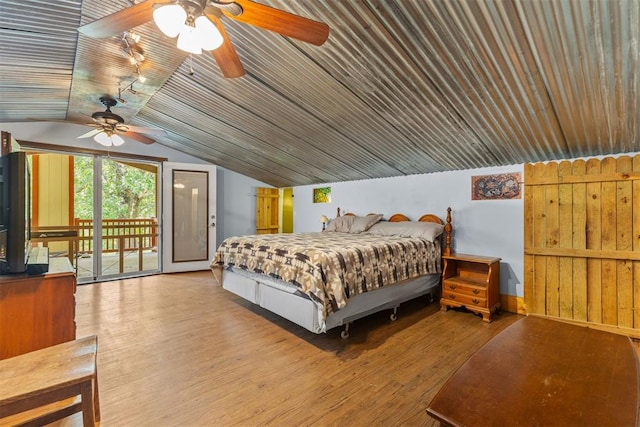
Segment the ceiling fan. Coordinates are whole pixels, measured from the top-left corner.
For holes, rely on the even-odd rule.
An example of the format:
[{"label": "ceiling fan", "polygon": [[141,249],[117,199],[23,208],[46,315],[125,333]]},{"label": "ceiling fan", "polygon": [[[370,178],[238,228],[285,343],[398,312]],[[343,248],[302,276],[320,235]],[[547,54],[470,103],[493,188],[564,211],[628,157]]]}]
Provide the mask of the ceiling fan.
[{"label": "ceiling fan", "polygon": [[191,53],[199,53],[203,50],[209,50],[226,78],[241,77],[246,73],[220,19],[222,16],[318,46],[323,44],[328,38],[329,28],[325,23],[319,22],[248,0],[146,0],[78,28],[81,33],[94,38],[103,38],[116,35],[153,20],[163,33],[171,37],[178,37],[177,47]]},{"label": "ceiling fan", "polygon": [[115,106],[117,103],[116,99],[108,96],[104,96],[100,98],[100,102],[106,107],[106,111],[99,111],[92,114],[93,123],[84,124],[96,128],[78,137],[79,139],[93,137],[96,142],[106,146],[117,146],[121,145],[125,142],[119,135],[121,134],[127,137],[146,144],[151,144],[156,141],[144,135],[141,133],[154,134],[166,133],[162,129],[139,127],[124,124],[124,119],[111,111],[111,107]]}]

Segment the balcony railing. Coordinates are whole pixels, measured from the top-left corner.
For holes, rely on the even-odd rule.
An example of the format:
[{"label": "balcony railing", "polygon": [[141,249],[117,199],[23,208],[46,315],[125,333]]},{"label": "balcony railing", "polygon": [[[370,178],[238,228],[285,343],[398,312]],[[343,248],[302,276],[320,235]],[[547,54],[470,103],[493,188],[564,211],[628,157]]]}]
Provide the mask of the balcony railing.
[{"label": "balcony railing", "polygon": [[[139,270],[143,271],[143,254],[145,250],[155,250],[158,245],[158,221],[154,218],[149,219],[110,219],[102,220],[102,253],[109,253],[117,252],[119,256],[120,273],[124,272],[124,259],[125,253],[138,252],[138,262]],[[56,231],[69,231],[76,232],[77,236],[42,237],[32,238],[33,243],[42,242],[47,246],[49,242],[60,241],[67,241],[69,245],[68,256],[73,262],[77,256],[94,253],[93,238],[94,219],[75,218],[73,225],[57,226],[38,226],[32,228],[32,236],[44,233],[49,233],[54,236]]]},{"label": "balcony railing", "polygon": [[[108,219],[102,221],[102,252],[112,252],[138,250],[153,249],[157,247],[158,235],[158,222],[156,218],[150,219]],[[93,219],[83,219],[75,218],[73,229],[78,230],[78,253],[93,253],[93,231],[94,223]]]}]

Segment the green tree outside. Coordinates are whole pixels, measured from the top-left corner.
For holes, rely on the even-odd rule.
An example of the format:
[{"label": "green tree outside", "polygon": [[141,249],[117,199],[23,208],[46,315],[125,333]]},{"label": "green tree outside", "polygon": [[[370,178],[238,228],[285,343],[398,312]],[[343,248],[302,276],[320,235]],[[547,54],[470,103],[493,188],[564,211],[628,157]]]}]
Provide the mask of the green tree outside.
[{"label": "green tree outside", "polygon": [[[102,216],[106,219],[135,219],[156,217],[156,174],[133,166],[106,158],[103,162],[103,173],[102,184],[103,188],[102,207]],[[75,194],[74,213],[75,218],[88,219],[94,218],[93,205],[93,157],[75,156],[74,161],[74,190]]]}]

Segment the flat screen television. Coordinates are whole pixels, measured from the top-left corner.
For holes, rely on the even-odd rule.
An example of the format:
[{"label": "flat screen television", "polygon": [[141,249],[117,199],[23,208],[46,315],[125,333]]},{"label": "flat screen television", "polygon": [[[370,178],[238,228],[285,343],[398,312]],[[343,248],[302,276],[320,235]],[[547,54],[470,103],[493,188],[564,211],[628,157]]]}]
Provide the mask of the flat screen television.
[{"label": "flat screen television", "polygon": [[31,203],[31,187],[30,172],[26,153],[18,151],[3,155],[0,159],[0,274],[25,273],[30,247]]}]

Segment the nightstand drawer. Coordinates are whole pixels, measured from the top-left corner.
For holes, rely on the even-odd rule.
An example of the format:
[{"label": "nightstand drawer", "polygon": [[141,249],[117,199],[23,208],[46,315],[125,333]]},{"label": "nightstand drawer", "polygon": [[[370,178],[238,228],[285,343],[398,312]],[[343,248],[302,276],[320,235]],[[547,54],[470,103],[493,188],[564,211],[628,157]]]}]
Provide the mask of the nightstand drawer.
[{"label": "nightstand drawer", "polygon": [[481,298],[473,296],[461,294],[453,292],[445,292],[443,295],[443,299],[455,302],[462,305],[469,306],[466,308],[473,307],[478,307],[487,308],[487,302],[486,298]]},{"label": "nightstand drawer", "polygon": [[486,286],[482,286],[473,284],[466,282],[450,279],[444,280],[444,292],[454,292],[460,294],[487,299],[487,291]]}]

